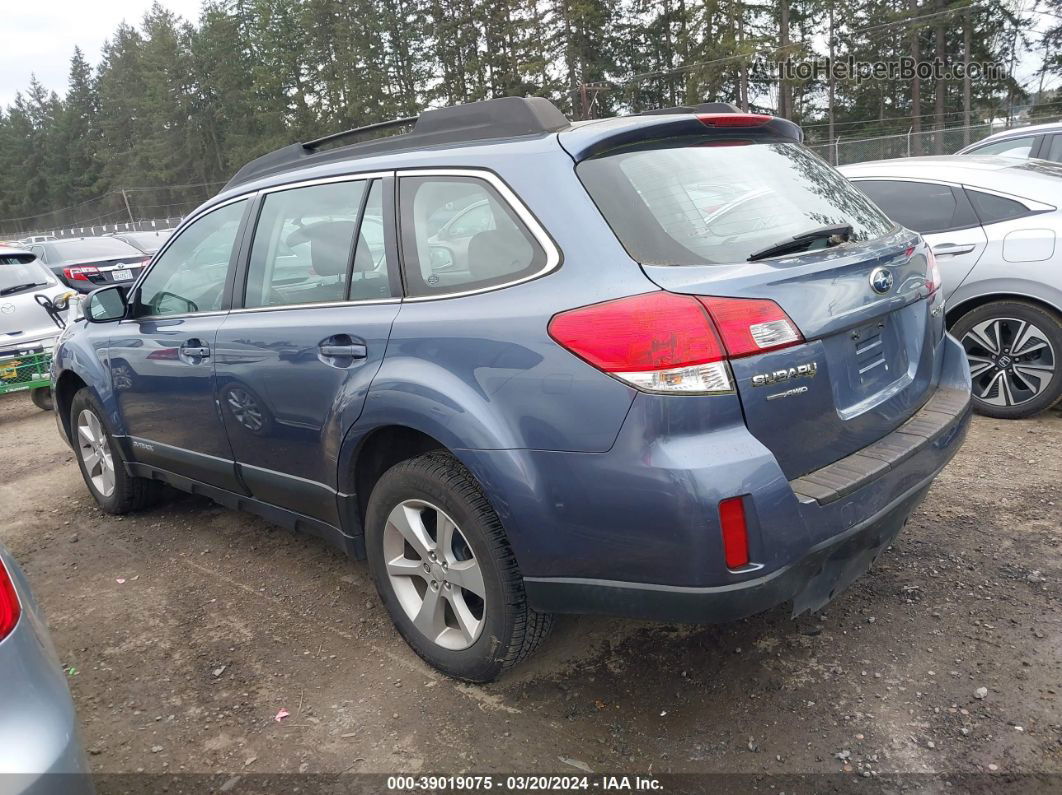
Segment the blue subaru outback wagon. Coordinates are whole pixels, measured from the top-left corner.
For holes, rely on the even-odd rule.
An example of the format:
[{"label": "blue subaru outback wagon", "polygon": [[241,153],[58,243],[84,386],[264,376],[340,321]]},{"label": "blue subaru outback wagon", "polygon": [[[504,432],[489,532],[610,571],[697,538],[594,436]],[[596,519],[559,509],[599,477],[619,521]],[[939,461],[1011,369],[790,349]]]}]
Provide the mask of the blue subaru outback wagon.
[{"label": "blue subaru outback wagon", "polygon": [[[454,677],[487,682],[536,649],[556,613],[602,613],[684,622],[734,620],[789,601],[795,613],[819,609],[861,574],[892,540],[964,437],[969,418],[969,377],[963,349],[945,333],[939,271],[921,238],[891,222],[839,174],[801,146],[800,128],[784,120],[712,104],[590,122],[571,122],[546,100],[507,98],[449,108],[286,147],[245,165],[220,194],[189,216],[133,285],[95,291],[58,345],[53,368],[58,423],[75,451],[88,488],[103,510],[118,514],[149,505],[162,482],[321,536],[367,564],[400,635],[429,663]],[[378,138],[383,127],[410,129]]]}]

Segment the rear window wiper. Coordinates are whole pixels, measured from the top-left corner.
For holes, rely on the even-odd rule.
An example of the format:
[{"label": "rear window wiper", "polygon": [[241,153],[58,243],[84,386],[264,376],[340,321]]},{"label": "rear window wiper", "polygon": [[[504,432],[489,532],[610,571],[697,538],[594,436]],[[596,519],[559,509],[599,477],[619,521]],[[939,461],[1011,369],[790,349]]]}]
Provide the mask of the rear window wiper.
[{"label": "rear window wiper", "polygon": [[46,283],[26,283],[8,287],[0,290],[0,296],[8,295],[31,288],[37,287],[46,286]]},{"label": "rear window wiper", "polygon": [[755,252],[748,256],[747,261],[754,261],[784,254],[805,251],[817,240],[827,239],[827,246],[834,246],[847,241],[851,236],[853,229],[850,224],[837,224],[839,225],[824,226],[799,234]]}]

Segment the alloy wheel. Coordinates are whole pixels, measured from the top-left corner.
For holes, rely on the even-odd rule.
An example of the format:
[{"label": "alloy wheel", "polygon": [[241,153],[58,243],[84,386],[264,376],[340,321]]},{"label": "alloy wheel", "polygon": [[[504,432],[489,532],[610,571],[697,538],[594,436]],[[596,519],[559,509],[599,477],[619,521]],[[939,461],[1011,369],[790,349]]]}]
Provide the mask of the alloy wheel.
[{"label": "alloy wheel", "polygon": [[107,436],[98,417],[92,411],[85,409],[79,413],[77,423],[77,438],[80,455],[89,478],[93,486],[102,497],[109,497],[115,490],[115,472],[113,459]]},{"label": "alloy wheel", "polygon": [[1048,337],[1034,324],[1016,318],[998,317],[976,324],[963,336],[962,341],[970,366],[974,396],[986,404],[1005,407],[1021,405],[1037,397],[1046,389],[1055,373],[1056,355]]},{"label": "alloy wheel", "polygon": [[455,522],[438,507],[421,500],[406,500],[395,507],[388,516],[383,535],[383,549],[389,583],[401,607],[418,631],[437,645],[455,651],[469,648],[481,635],[486,615],[486,593],[480,564]]}]

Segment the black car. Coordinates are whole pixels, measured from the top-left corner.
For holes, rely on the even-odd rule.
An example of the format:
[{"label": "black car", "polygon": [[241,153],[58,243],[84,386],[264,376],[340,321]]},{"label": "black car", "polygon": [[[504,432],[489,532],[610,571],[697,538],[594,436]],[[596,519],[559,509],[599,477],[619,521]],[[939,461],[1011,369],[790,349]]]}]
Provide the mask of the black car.
[{"label": "black car", "polygon": [[115,284],[131,284],[150,259],[145,253],[123,241],[109,237],[89,237],[58,240],[31,245],[30,249],[62,282],[82,293],[87,293],[99,287]]},{"label": "black car", "polygon": [[113,239],[122,241],[136,248],[149,256],[153,256],[173,233],[174,229],[166,229],[128,232],[112,235]]}]

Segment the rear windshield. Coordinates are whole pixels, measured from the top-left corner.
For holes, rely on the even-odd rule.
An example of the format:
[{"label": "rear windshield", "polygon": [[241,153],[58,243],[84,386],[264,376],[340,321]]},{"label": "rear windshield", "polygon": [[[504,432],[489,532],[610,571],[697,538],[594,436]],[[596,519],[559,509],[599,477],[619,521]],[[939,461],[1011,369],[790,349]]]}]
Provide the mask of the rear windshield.
[{"label": "rear windshield", "polygon": [[0,254],[0,295],[6,295],[37,287],[53,284],[56,282],[50,272],[37,261],[28,255],[10,255]]},{"label": "rear windshield", "polygon": [[895,225],[846,179],[801,145],[787,142],[740,145],[688,145],[620,152],[586,160],[577,166],[578,175],[629,254],[638,262],[649,264],[698,265],[742,262],[755,252],[822,226],[851,224],[853,242],[879,238],[893,230]]},{"label": "rear windshield", "polygon": [[99,237],[65,241],[51,242],[44,245],[49,254],[48,261],[53,263],[81,258],[130,257],[143,254],[128,244],[118,239]]}]

